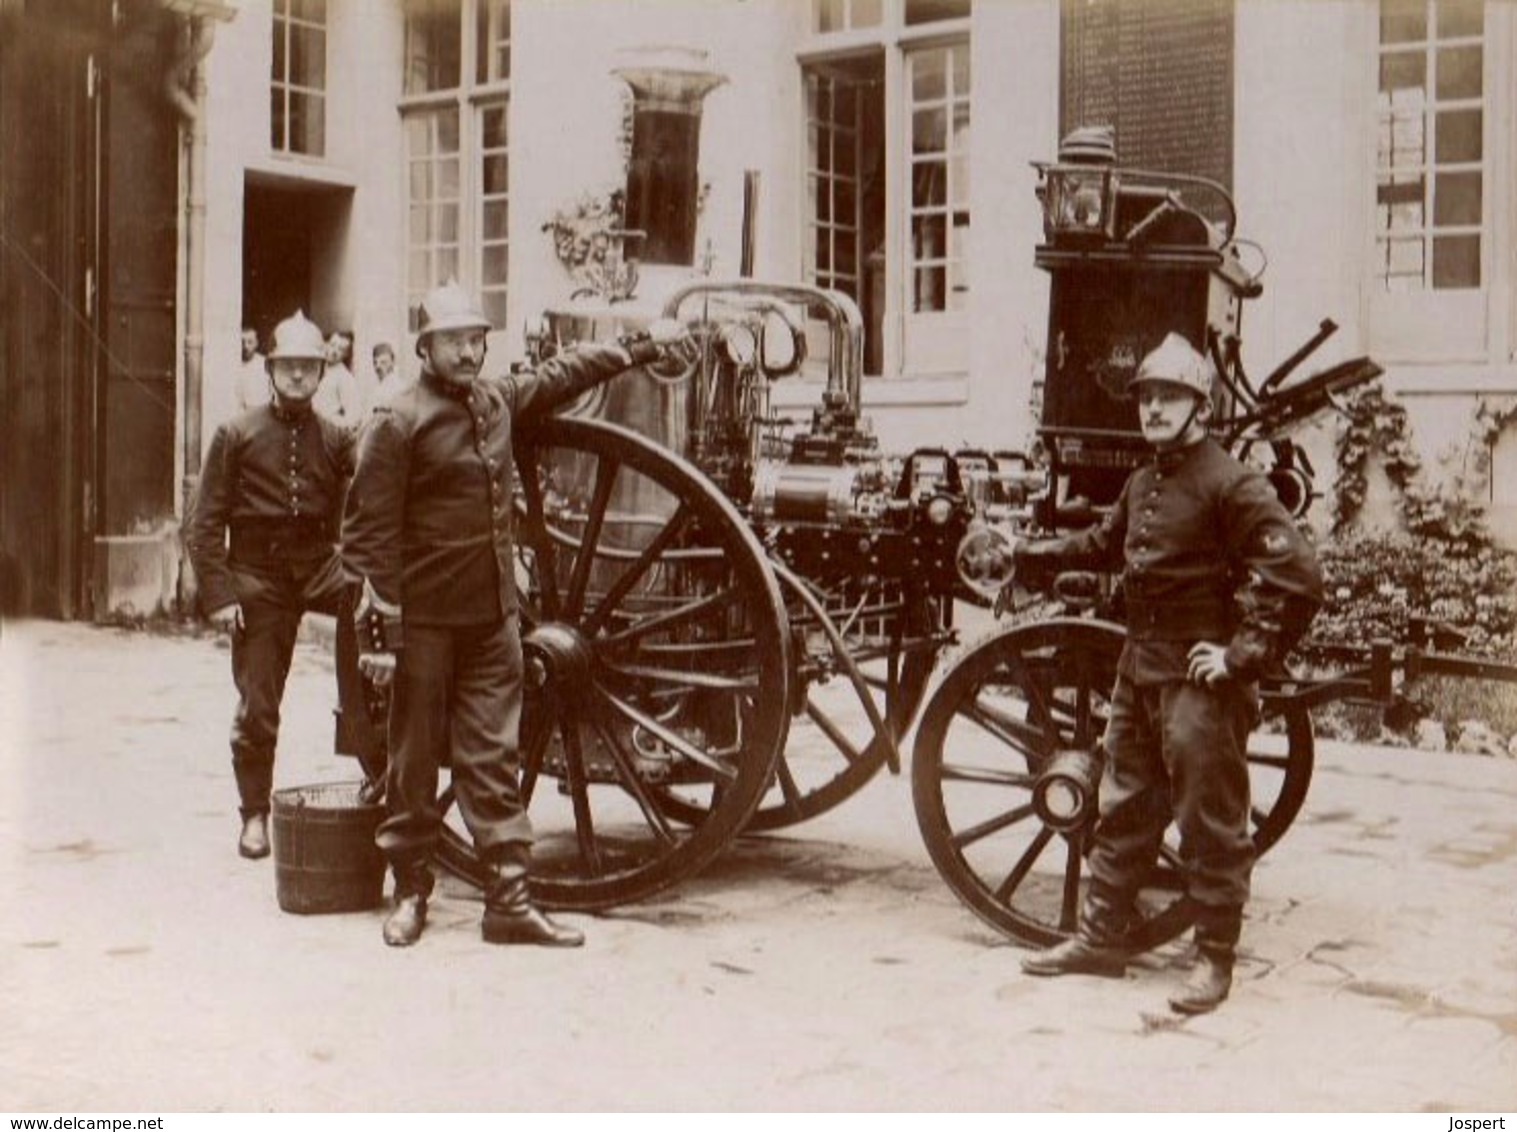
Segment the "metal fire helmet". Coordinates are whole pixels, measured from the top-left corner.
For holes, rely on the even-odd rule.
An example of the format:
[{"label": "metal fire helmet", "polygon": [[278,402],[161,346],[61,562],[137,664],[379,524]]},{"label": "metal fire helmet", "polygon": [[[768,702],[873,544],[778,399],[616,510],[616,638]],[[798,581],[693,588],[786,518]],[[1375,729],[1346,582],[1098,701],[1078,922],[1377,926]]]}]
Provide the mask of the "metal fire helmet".
[{"label": "metal fire helmet", "polygon": [[283,358],[325,361],[325,339],[320,327],[305,317],[301,310],[276,325],[273,334],[273,346],[267,355],[268,362]]},{"label": "metal fire helmet", "polygon": [[419,355],[423,343],[429,334],[440,331],[477,329],[488,331],[492,325],[479,308],[474,298],[455,281],[451,281],[434,288],[425,295],[420,304],[417,349]]},{"label": "metal fire helmet", "polygon": [[1146,382],[1163,382],[1184,387],[1207,399],[1212,396],[1213,376],[1212,366],[1183,336],[1171,331],[1159,346],[1143,358],[1129,384],[1129,389],[1135,392],[1139,385]]}]

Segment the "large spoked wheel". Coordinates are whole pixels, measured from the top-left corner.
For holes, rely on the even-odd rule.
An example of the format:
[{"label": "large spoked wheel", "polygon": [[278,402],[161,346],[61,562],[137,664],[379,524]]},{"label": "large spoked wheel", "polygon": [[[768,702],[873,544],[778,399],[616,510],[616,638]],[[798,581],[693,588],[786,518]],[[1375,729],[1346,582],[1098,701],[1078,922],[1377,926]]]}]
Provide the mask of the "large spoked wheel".
[{"label": "large spoked wheel", "polygon": [[[759,544],[734,508],[692,465],[632,431],[598,422],[554,418],[518,438],[517,567],[527,684],[520,743],[522,793],[535,830],[532,892],[547,907],[589,910],[639,900],[695,873],[732,841],[748,822],[771,780],[786,737],[790,637],[782,598]],[[439,860],[465,878],[482,882],[482,869],[454,807],[445,824]],[[671,821],[664,798],[682,797],[701,816],[690,825]],[[451,785],[440,801],[445,808],[453,802]]]},{"label": "large spoked wheel", "polygon": [[[796,668],[789,737],[770,786],[745,832],[761,833],[789,827],[827,812],[863,788],[888,763],[892,744],[901,740],[920,706],[942,638],[940,602],[926,594],[891,583],[826,585],[797,576],[775,563],[787,604]],[[701,820],[700,809],[673,795],[664,797],[665,811],[681,823]]]},{"label": "large spoked wheel", "polygon": [[[955,892],[980,918],[1006,934],[1033,945],[1048,945],[1074,934],[1087,877],[1087,860],[1096,812],[1103,733],[1124,633],[1116,624],[1082,619],[1056,619],[1011,628],[973,648],[945,678],[924,711],[913,752],[913,794],[919,825],[936,868]],[[1314,747],[1308,712],[1287,699],[1265,697],[1266,725],[1250,737],[1249,749],[1254,843],[1261,853],[1277,841],[1301,807],[1312,772]],[[1184,893],[1177,838],[1171,827],[1140,901],[1141,918],[1130,941],[1135,949],[1151,947],[1186,931],[1194,917]]]}]

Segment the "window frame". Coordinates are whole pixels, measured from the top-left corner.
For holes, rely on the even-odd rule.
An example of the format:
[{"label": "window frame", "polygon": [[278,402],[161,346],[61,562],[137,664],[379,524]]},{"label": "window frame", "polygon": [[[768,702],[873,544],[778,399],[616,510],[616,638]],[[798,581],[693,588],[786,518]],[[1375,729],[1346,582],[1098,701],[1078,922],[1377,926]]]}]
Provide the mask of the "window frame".
[{"label": "window frame", "polygon": [[[505,77],[479,79],[480,63],[492,68],[503,46],[507,60],[512,47],[510,0],[458,0],[459,86],[401,95],[397,103],[403,134],[402,195],[406,216],[404,232],[404,282],[408,328],[414,334],[417,328],[417,307],[425,291],[447,280],[438,278],[416,279],[413,274],[412,214],[417,205],[410,178],[415,160],[408,129],[412,120],[445,109],[456,109],[458,124],[457,281],[480,300],[492,322],[492,333],[506,332],[510,326],[510,140],[513,134],[510,68],[508,61]],[[505,37],[488,46],[488,58],[481,59],[480,29],[489,8],[496,5],[505,10]],[[484,183],[486,160],[504,158],[505,187],[487,193]],[[505,145],[487,145],[484,135],[487,114],[502,112]],[[485,216],[488,206],[505,204],[504,232],[487,237]],[[505,262],[505,279],[486,279],[486,262],[496,252]],[[403,28],[410,15],[410,5],[402,5]],[[409,67],[408,48],[403,47],[402,67]],[[427,208],[435,207],[436,197],[428,197]],[[432,243],[421,246],[432,248],[448,245]],[[429,271],[436,272],[435,263],[429,263]]]},{"label": "window frame", "polygon": [[[881,335],[882,373],[869,379],[877,392],[884,382],[901,386],[924,380],[939,385],[944,378],[966,383],[970,367],[970,331],[973,309],[972,289],[960,310],[913,313],[910,300],[911,274],[907,260],[910,232],[911,116],[907,108],[908,54],[933,48],[961,46],[969,55],[969,66],[973,68],[973,14],[914,24],[906,23],[907,0],[882,0],[879,24],[824,32],[813,31],[817,0],[809,0],[800,7],[803,24],[794,60],[801,73],[796,120],[801,123],[798,162],[802,200],[798,240],[814,240],[814,215],[804,209],[809,202],[806,182],[812,167],[807,127],[806,76],[808,69],[875,51],[883,52],[884,132],[886,153],[884,246],[886,259],[886,283]],[[972,68],[968,102],[970,130],[975,115]],[[804,242],[797,246],[797,264],[808,262]],[[966,155],[972,182],[973,144]],[[973,200],[965,200],[965,210],[972,219]],[[974,239],[971,219],[967,244],[972,248]],[[859,248],[861,263],[867,253]]]},{"label": "window frame", "polygon": [[[269,146],[272,153],[283,157],[323,160],[327,158],[327,114],[330,97],[327,84],[330,70],[329,52],[331,28],[330,0],[271,0],[270,111]],[[297,29],[315,30],[320,32],[322,60],[320,87],[314,87],[296,83],[292,78],[292,36]],[[303,98],[319,112],[318,146],[314,150],[298,149],[292,145],[292,99],[298,96]],[[320,5],[320,22],[295,13],[294,8],[315,2]],[[283,75],[276,74],[275,69],[281,57],[284,64]],[[275,142],[276,130],[283,137],[282,145]],[[281,108],[275,113],[273,102],[277,96]]]},{"label": "window frame", "polygon": [[[1417,40],[1381,42],[1381,5],[1375,3],[1365,15],[1364,34],[1370,48],[1362,77],[1367,105],[1365,155],[1364,315],[1368,347],[1381,362],[1407,366],[1511,364],[1517,311],[1512,292],[1517,265],[1500,251],[1513,230],[1514,184],[1510,163],[1517,159],[1517,138],[1512,137],[1512,116],[1517,107],[1517,81],[1509,73],[1515,24],[1506,4],[1485,2],[1482,35],[1437,38],[1437,3],[1429,0],[1427,37]],[[1443,47],[1478,43],[1482,46],[1482,86],[1479,98],[1440,100],[1435,87],[1418,107],[1425,118],[1435,118],[1439,110],[1480,108],[1482,115],[1480,162],[1438,163],[1436,151],[1437,127],[1424,125],[1424,156],[1416,168],[1425,175],[1423,224],[1416,230],[1424,241],[1423,288],[1395,292],[1386,287],[1379,182],[1388,169],[1381,164],[1381,61],[1386,55],[1421,48],[1427,62]],[[1432,286],[1432,241],[1439,233],[1471,231],[1480,234],[1479,286],[1436,289]],[[1476,170],[1481,173],[1481,216],[1479,225],[1439,226],[1433,213],[1433,180],[1438,172]],[[1469,383],[1469,374],[1462,377],[1431,377],[1431,384]],[[1429,62],[1426,82],[1435,82],[1435,64]]]}]

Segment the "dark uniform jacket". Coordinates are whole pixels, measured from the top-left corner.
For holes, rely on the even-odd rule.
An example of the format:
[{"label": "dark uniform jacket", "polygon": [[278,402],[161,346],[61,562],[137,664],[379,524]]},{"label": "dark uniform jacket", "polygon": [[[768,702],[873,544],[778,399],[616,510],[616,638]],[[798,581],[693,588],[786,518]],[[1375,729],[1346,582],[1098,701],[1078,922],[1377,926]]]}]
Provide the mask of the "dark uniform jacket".
[{"label": "dark uniform jacket", "polygon": [[1209,438],[1180,450],[1161,453],[1130,476],[1113,511],[1098,526],[1063,538],[1023,545],[1018,557],[1038,566],[1121,568],[1128,634],[1118,671],[1140,684],[1186,679],[1188,649],[1199,640],[1225,643],[1228,670],[1248,680],[1279,662],[1304,630],[1324,597],[1317,558],[1264,477],[1236,460]]},{"label": "dark uniform jacket", "polygon": [[319,560],[334,553],[347,481],[353,470],[355,443],[352,433],[307,409],[293,412],[265,404],[248,410],[217,428],[210,446],[186,529],[185,544],[198,579],[201,605],[208,614],[236,602],[232,570],[275,570],[282,564]]},{"label": "dark uniform jacket", "polygon": [[548,412],[627,368],[627,351],[616,346],[588,346],[545,361],[537,372],[502,378],[479,377],[468,387],[452,387],[430,372],[375,410],[364,432],[343,525],[344,567],[351,579],[365,583],[365,598],[374,608],[360,611],[360,647],[369,652],[402,648],[404,622],[437,626],[488,625],[518,608],[513,567],[513,469],[512,428]]}]

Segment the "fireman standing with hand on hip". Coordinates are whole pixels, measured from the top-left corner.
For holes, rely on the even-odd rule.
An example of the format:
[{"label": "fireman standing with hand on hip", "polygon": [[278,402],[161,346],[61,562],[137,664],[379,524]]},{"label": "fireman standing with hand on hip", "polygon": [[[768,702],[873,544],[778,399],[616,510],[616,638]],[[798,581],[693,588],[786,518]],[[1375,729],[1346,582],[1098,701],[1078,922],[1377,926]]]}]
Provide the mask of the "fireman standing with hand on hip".
[{"label": "fireman standing with hand on hip", "polygon": [[267,827],[282,698],[302,615],[309,610],[335,615],[339,702],[347,726],[368,727],[350,615],[352,604],[336,545],[345,487],[354,465],[353,434],[313,412],[312,401],[323,375],[324,343],[320,328],[298,312],[278,325],[266,364],[272,397],[220,426],[212,439],[187,523],[185,543],[198,580],[201,605],[212,622],[231,636],[233,677],[239,697],[230,737],[242,822],[239,851],[244,858],[263,858],[270,853]]},{"label": "fireman standing with hand on hip", "polygon": [[356,615],[364,671],[376,685],[392,687],[386,817],[375,837],[394,874],[394,906],[382,929],[390,946],[411,945],[422,935],[433,881],[431,859],[442,819],[436,807],[439,766],[448,761],[460,811],[488,874],[482,933],[486,942],[578,946],[582,933],[552,921],[530,901],[528,878],[533,831],[519,791],[518,737],[523,691],[523,661],[513,560],[512,431],[637,364],[653,360],[684,337],[672,322],[615,345],[589,346],[544,361],[538,371],[497,378],[483,375],[489,321],[459,284],[449,283],[425,295],[416,350],[423,362],[420,379],[376,408],[364,433],[343,526],[345,567],[363,587]]},{"label": "fireman standing with hand on hip", "polygon": [[1182,336],[1172,333],[1140,363],[1133,380],[1144,438],[1155,448],[1154,459],[1131,474],[1112,513],[1098,527],[1062,538],[1016,545],[1018,571],[1121,565],[1128,626],[1104,741],[1105,759],[1087,890],[1076,937],[1022,962],[1027,974],[1051,976],[1077,973],[1120,976],[1130,955],[1124,944],[1140,887],[1154,864],[1165,828],[1172,818],[1180,831],[1183,876],[1195,916],[1196,966],[1188,983],[1168,1000],[1176,1013],[1210,1012],[1228,996],[1255,855],[1249,827],[1250,787],[1245,749],[1258,714],[1258,676],[1280,663],[1322,602],[1322,579],[1316,557],[1265,478],[1228,455],[1206,432],[1213,406],[1211,365]]}]

